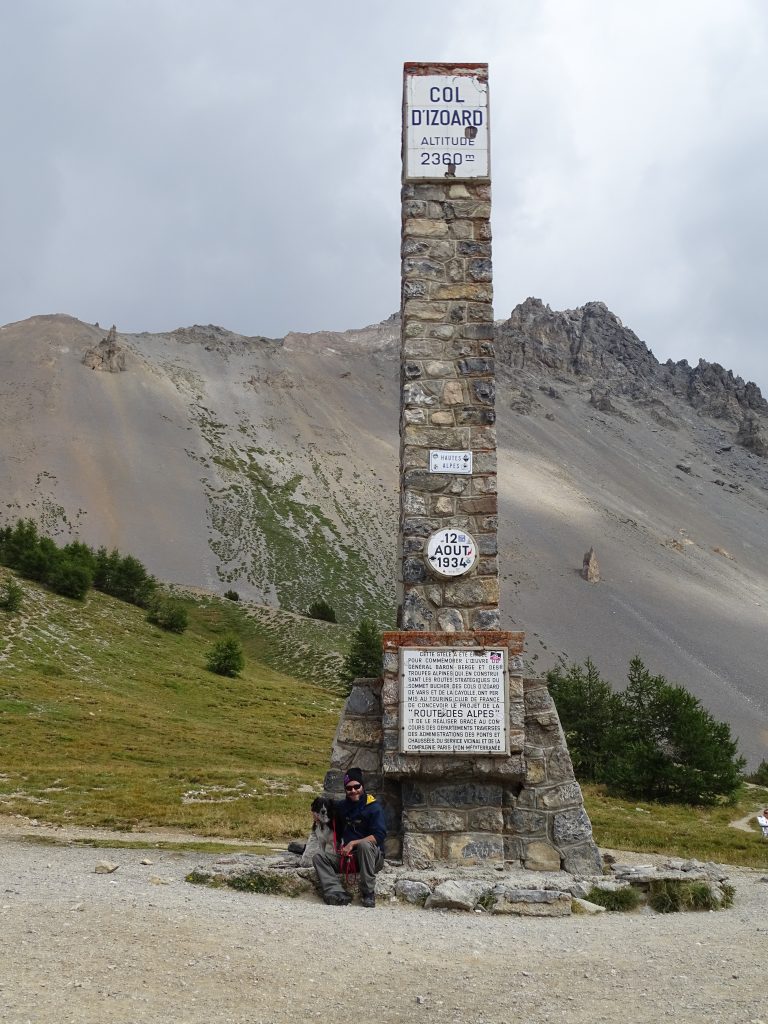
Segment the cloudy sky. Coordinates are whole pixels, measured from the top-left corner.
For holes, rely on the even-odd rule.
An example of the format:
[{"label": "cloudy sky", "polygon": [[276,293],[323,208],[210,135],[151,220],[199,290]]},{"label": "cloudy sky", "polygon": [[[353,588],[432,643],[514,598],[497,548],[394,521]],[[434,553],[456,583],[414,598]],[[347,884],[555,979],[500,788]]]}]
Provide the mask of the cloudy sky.
[{"label": "cloudy sky", "polygon": [[345,329],[381,320],[399,306],[399,196],[402,63],[407,60],[470,60],[490,63],[495,291],[497,318],[531,294],[560,309],[602,298],[660,357],[717,360],[768,389],[765,299],[768,286],[768,4],[763,0],[392,0],[382,3],[294,0],[279,5],[258,0],[10,0],[0,5],[0,109],[3,145],[0,167],[0,323],[57,311],[135,332],[211,322],[248,334],[282,335],[290,330]]}]

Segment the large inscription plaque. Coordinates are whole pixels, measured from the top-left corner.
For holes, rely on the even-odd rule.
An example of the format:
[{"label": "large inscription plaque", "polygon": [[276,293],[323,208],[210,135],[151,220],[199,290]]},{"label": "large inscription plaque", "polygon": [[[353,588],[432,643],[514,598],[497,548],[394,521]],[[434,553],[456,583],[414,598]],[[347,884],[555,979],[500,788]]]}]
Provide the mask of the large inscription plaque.
[{"label": "large inscription plaque", "polygon": [[401,691],[400,713],[401,753],[466,754],[493,754],[504,755],[508,753],[508,719],[505,650],[489,648],[404,648],[400,649]]}]

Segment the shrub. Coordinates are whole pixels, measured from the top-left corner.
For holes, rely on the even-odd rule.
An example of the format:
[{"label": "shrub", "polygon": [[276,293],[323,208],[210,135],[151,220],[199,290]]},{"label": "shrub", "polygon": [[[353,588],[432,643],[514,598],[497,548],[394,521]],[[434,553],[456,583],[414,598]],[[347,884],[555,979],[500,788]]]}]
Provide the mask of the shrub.
[{"label": "shrub", "polygon": [[691,804],[714,804],[719,797],[733,798],[739,786],[744,763],[727,724],[717,722],[685,688],[668,683],[664,677],[652,675],[637,656],[630,663],[627,687],[623,693],[614,694],[588,659],[583,668],[562,666],[549,674],[551,688],[578,775],[586,780],[606,783],[610,792],[633,798]]},{"label": "shrub", "polygon": [[336,623],[337,619],[336,613],[332,606],[326,601],[322,599],[311,603],[307,611],[307,616],[318,620]]},{"label": "shrub", "polygon": [[14,613],[20,610],[22,602],[23,594],[22,587],[12,578],[7,580],[2,588],[0,588],[0,609],[10,613]]},{"label": "shrub", "polygon": [[207,655],[206,664],[209,671],[224,676],[233,677],[237,676],[244,666],[244,659],[241,642],[235,637],[228,637],[214,644]]},{"label": "shrub", "polygon": [[588,658],[583,666],[561,664],[547,675],[550,691],[558,710],[577,777],[585,781],[598,782],[603,780],[606,761],[610,758],[618,700],[609,683],[603,680],[593,662]]},{"label": "shrub", "polygon": [[78,600],[83,600],[92,584],[92,575],[85,566],[62,555],[56,561],[46,581],[57,594]]},{"label": "shrub", "polygon": [[167,597],[156,596],[152,601],[146,620],[151,623],[157,625],[165,630],[179,634],[183,633],[188,625],[188,613],[186,607],[180,602]]},{"label": "shrub", "polygon": [[376,678],[381,675],[382,667],[382,656],[381,635],[373,622],[363,618],[353,636],[349,650],[343,661],[340,677],[344,683],[350,684],[357,678]]},{"label": "shrub", "polygon": [[607,911],[616,912],[623,912],[635,910],[641,902],[641,893],[636,889],[630,886],[614,890],[609,890],[596,887],[592,887],[587,895],[586,899],[591,902],[604,907]]},{"label": "shrub", "polygon": [[225,598],[234,602],[239,602],[239,594],[237,591],[230,589],[225,592],[224,596]]}]

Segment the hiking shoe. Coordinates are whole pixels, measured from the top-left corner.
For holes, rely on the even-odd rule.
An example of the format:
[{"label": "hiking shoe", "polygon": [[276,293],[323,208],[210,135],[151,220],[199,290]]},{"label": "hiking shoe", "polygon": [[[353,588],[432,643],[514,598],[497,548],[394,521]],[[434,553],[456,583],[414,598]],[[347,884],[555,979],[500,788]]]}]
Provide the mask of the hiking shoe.
[{"label": "hiking shoe", "polygon": [[333,906],[348,906],[351,902],[351,898],[345,894],[332,894],[324,898],[324,902],[328,905]]},{"label": "hiking shoe", "polygon": [[361,895],[361,906],[367,908],[375,908],[375,893],[365,893]]}]

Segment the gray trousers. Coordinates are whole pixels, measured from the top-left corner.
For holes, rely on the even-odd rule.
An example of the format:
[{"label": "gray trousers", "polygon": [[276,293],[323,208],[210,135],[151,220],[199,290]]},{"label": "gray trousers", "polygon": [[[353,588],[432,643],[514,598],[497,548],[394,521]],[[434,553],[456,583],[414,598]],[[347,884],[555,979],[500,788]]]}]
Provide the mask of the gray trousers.
[{"label": "gray trousers", "polygon": [[[377,844],[369,842],[361,842],[352,850],[357,867],[360,891],[362,895],[375,893],[375,876],[384,865],[384,856]],[[318,877],[323,896],[341,895],[345,893],[339,872],[341,859],[339,854],[330,852],[316,854],[313,858],[313,864]]]}]

